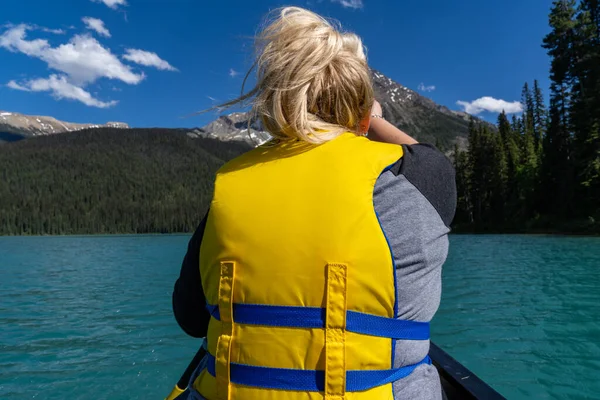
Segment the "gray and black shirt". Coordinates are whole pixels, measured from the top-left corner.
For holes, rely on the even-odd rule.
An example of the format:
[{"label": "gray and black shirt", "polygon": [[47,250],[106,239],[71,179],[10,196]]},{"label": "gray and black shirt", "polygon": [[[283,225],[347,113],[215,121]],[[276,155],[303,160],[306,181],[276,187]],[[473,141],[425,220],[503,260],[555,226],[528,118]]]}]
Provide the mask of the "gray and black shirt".
[{"label": "gray and black shirt", "polygon": [[[421,144],[403,146],[404,156],[378,178],[373,192],[374,208],[379,217],[380,223],[392,249],[396,269],[398,313],[400,319],[427,322],[432,319],[438,308],[441,296],[441,270],[447,256],[449,227],[456,209],[456,189],[454,168],[446,157],[432,146]],[[210,316],[205,307],[206,303],[202,289],[199,268],[199,250],[206,222],[205,217],[191,239],[183,263],[180,276],[175,285],[173,296],[173,310],[178,323],[187,334],[196,337],[205,337]],[[411,375],[394,383],[394,399],[436,400],[442,398],[440,381],[435,367],[431,365],[420,365]],[[397,340],[395,348],[394,368],[419,363],[429,352],[429,341]]]}]

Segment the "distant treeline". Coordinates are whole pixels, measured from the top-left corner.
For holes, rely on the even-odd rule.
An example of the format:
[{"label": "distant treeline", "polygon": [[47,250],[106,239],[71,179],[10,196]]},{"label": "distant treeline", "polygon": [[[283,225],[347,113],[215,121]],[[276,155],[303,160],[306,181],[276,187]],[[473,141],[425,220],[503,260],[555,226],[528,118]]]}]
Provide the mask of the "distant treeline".
[{"label": "distant treeline", "polygon": [[190,138],[180,131],[165,129],[136,129],[128,130],[104,128],[49,136],[0,145],[0,235],[13,235],[118,233],[189,232],[194,230],[206,211],[212,196],[215,172],[224,162],[248,150],[249,146],[242,143],[227,143],[211,139]]},{"label": "distant treeline", "polygon": [[555,231],[585,233],[600,232],[600,2],[596,0],[555,0],[549,18],[552,30],[544,39],[543,46],[551,57],[551,69],[550,108],[546,111],[540,87],[535,82],[532,91],[527,84],[523,89],[522,103],[525,109],[522,117],[509,121],[504,113],[499,116],[497,132],[471,122],[468,152],[455,151],[459,205],[455,222],[459,230],[498,231]]}]

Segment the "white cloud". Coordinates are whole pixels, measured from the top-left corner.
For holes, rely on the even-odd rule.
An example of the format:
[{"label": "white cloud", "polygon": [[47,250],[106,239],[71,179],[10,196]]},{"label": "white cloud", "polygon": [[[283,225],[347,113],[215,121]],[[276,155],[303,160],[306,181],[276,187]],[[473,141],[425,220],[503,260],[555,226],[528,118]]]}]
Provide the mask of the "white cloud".
[{"label": "white cloud", "polygon": [[[132,85],[137,85],[145,79],[144,73],[134,70],[132,66],[126,64],[108,48],[105,47],[89,34],[77,34],[70,38],[67,42],[54,47],[45,39],[28,39],[27,34],[33,30],[45,30],[44,28],[32,25],[22,24],[18,25],[5,25],[4,33],[0,26],[0,49],[5,49],[14,53],[20,53],[45,62],[50,70],[58,71],[47,78],[27,79],[18,82],[12,79],[5,85],[11,89],[32,92],[48,92],[58,99],[69,99],[79,101],[89,106],[103,108],[114,106],[118,101],[101,101],[85,89],[87,86],[103,78],[119,81]],[[153,53],[141,50],[127,49],[123,58],[142,65],[155,67],[164,70],[176,70],[173,66]],[[104,26],[101,20],[86,17],[83,20],[89,28],[104,36],[111,35]]]},{"label": "white cloud", "polygon": [[348,8],[357,9],[361,9],[364,7],[363,2],[362,0],[331,0],[332,2],[341,4],[343,7]]},{"label": "white cloud", "polygon": [[35,27],[23,24],[11,27],[0,36],[0,47],[3,47],[12,52],[20,52],[30,56],[38,55],[45,49],[50,48],[48,41],[44,39],[37,39],[29,41],[24,39],[26,35],[26,31],[29,30],[35,29]]},{"label": "white cloud", "polygon": [[13,80],[11,80],[5,85],[8,87],[12,89],[26,91],[30,91],[28,88],[20,85]]},{"label": "white cloud", "polygon": [[12,26],[0,35],[0,47],[12,52],[19,53],[44,61],[49,68],[60,72],[49,77],[28,80],[18,83],[14,80],[7,83],[7,87],[17,90],[33,92],[50,92],[56,99],[70,99],[79,101],[89,106],[103,108],[114,106],[118,102],[114,101],[105,102],[97,99],[84,89],[86,85],[90,84],[102,78],[118,80],[128,84],[139,84],[145,77],[144,73],[135,73],[131,67],[123,63],[109,49],[104,47],[94,38],[88,35],[75,35],[66,43],[53,47],[46,39],[38,39],[28,40],[27,31],[37,28],[24,24]]},{"label": "white cloud", "polygon": [[54,29],[42,27],[39,28],[44,32],[55,34],[65,34],[66,32],[65,30],[61,29]]},{"label": "white cloud", "polygon": [[83,17],[82,20],[88,29],[95,31],[100,35],[106,37],[111,37],[111,35],[109,31],[105,26],[103,21],[99,19],[90,17]]},{"label": "white cloud", "polygon": [[45,39],[26,40],[26,31],[31,28],[25,24],[21,24],[10,29],[0,35],[0,46],[12,52],[19,52],[46,62],[50,68],[64,73],[69,77],[69,81],[75,84],[80,85],[93,82],[100,78],[105,78],[119,80],[129,84],[139,84],[145,77],[144,73],[134,73],[130,66],[124,64],[108,49],[104,47],[94,38],[88,35],[74,35],[69,42],[53,48]]},{"label": "white cloud", "polygon": [[[55,34],[60,35],[66,34],[67,33],[65,29],[57,29],[40,26],[36,24],[27,24],[26,27],[30,30],[38,30],[43,32]],[[0,28],[4,28],[9,29],[14,28],[19,25],[15,25],[10,23],[7,23],[3,25],[0,25]],[[75,27],[71,26],[72,27],[68,27],[68,29],[75,29]]]},{"label": "white cloud", "polygon": [[418,90],[425,92],[431,92],[437,89],[435,85],[430,85],[426,86],[422,81],[418,86]]},{"label": "white cloud", "polygon": [[102,77],[119,80],[129,84],[137,84],[142,81],[145,77],[144,73],[137,74],[133,72],[131,68],[120,61],[117,56],[113,55],[109,49],[105,48],[95,39],[89,36],[83,35],[76,35],[71,39],[69,43],[50,49],[41,57],[52,68],[65,72],[76,82],[92,82]]},{"label": "white cloud", "polygon": [[127,60],[141,65],[155,67],[160,70],[178,71],[177,69],[171,65],[166,61],[162,59],[155,53],[137,49],[126,49],[126,55],[121,57]]},{"label": "white cloud", "polygon": [[487,96],[485,96],[471,102],[461,101],[456,101],[459,106],[463,107],[464,111],[470,114],[476,115],[484,111],[499,113],[504,110],[507,114],[515,113],[519,113],[523,111],[523,107],[521,103],[517,101],[511,102]]},{"label": "white cloud", "polygon": [[217,99],[211,96],[207,96],[209,95],[205,96],[212,101],[215,102],[219,101]]},{"label": "white cloud", "polygon": [[91,0],[92,2],[103,3],[107,6],[111,8],[116,10],[119,6],[126,6],[128,1],[124,0]]},{"label": "white cloud", "polygon": [[88,106],[103,108],[107,108],[116,105],[117,101],[104,102],[95,98],[88,92],[82,88],[68,82],[66,76],[53,75],[46,79],[41,78],[29,80],[19,84],[14,81],[10,81],[7,86],[13,89],[34,92],[50,92],[56,99],[67,99],[76,100],[81,102]]},{"label": "white cloud", "polygon": [[239,76],[239,72],[238,72],[232,68],[230,68],[229,75],[229,76],[233,78],[237,76],[238,74]]}]

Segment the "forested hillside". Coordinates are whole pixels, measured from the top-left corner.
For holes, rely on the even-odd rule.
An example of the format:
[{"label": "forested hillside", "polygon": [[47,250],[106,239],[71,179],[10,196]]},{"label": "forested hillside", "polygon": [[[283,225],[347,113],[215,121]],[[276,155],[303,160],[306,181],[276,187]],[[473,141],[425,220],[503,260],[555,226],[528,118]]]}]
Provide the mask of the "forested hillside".
[{"label": "forested hillside", "polygon": [[470,127],[468,152],[454,151],[459,193],[459,210],[455,222],[461,229],[484,231],[553,231],[585,233],[600,232],[600,2],[596,0],[555,0],[548,20],[553,30],[544,38],[543,45],[551,58],[551,82],[549,111],[544,105],[541,87],[535,82],[532,89],[526,84],[523,89],[522,103],[525,109],[523,115],[509,122],[504,113],[499,116],[497,133],[473,122]]},{"label": "forested hillside", "polygon": [[212,196],[214,174],[223,163],[249,149],[246,144],[239,142],[225,143],[214,139],[190,138],[182,131],[165,129],[129,129],[102,128],[36,138],[0,146],[0,168],[2,180],[0,187],[0,235],[23,234],[147,233],[154,232],[188,232],[195,229],[206,210]]}]

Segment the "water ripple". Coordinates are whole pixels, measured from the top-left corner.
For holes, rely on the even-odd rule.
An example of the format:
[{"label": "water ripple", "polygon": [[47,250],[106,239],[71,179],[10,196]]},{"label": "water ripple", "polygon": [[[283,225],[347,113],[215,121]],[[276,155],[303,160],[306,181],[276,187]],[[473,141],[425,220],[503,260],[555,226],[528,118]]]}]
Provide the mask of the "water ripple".
[{"label": "water ripple", "polygon": [[172,286],[179,272],[180,263],[187,246],[188,236],[98,236],[94,237],[50,237],[0,238],[0,268],[2,275],[0,290],[0,399],[61,399],[66,397],[76,399],[115,399],[160,398],[169,392],[199,344],[196,340],[186,337],[173,320],[170,306]]},{"label": "water ripple", "polygon": [[[0,238],[0,398],[5,399],[35,398],[40,399],[124,399],[161,398],[170,390],[199,344],[196,340],[186,337],[173,320],[170,306],[172,286],[178,274],[188,236],[156,236],[25,237]],[[449,259],[444,268],[442,304],[432,326],[432,339],[510,399],[599,399],[600,381],[596,377],[600,361],[600,239],[541,236],[452,236]]]},{"label": "water ripple", "polygon": [[544,236],[482,236],[459,235],[451,237],[450,256],[444,268],[442,304],[431,329],[435,341],[510,399],[530,398],[541,399],[599,399],[600,384],[596,377],[600,361],[600,280],[600,238],[583,238]]}]

